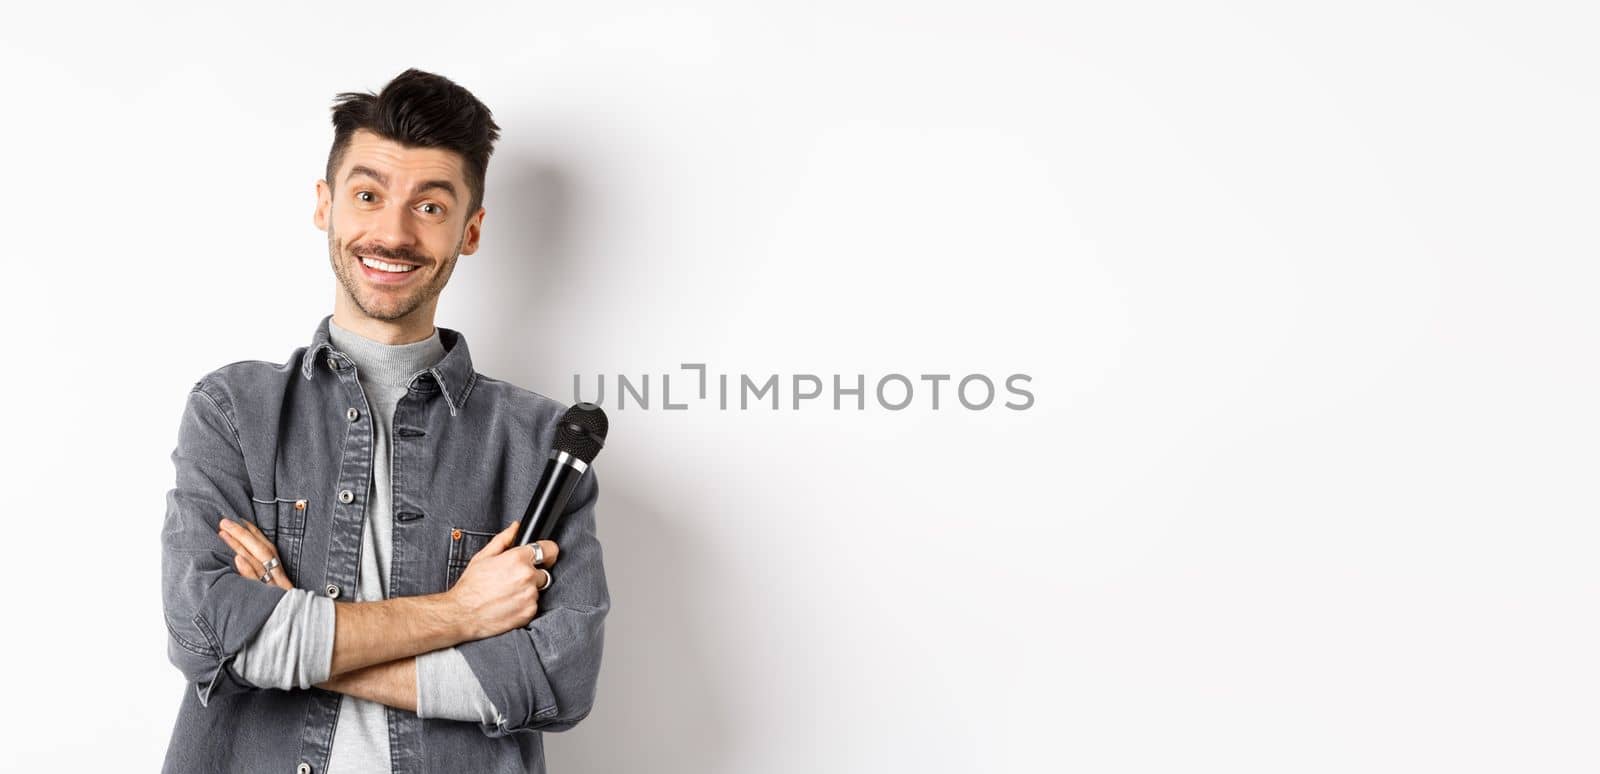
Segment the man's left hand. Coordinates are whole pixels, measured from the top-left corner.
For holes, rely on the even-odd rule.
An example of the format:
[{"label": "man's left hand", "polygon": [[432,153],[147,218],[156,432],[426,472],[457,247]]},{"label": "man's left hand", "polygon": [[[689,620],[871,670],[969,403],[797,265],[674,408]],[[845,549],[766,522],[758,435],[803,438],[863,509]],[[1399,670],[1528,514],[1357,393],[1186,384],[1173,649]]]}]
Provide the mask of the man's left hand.
[{"label": "man's left hand", "polygon": [[[259,581],[262,575],[265,562],[278,556],[275,545],[251,522],[237,522],[224,518],[218,523],[221,528],[218,534],[235,552],[234,566],[242,575]],[[294,588],[281,561],[272,571],[271,583],[286,590]]]}]

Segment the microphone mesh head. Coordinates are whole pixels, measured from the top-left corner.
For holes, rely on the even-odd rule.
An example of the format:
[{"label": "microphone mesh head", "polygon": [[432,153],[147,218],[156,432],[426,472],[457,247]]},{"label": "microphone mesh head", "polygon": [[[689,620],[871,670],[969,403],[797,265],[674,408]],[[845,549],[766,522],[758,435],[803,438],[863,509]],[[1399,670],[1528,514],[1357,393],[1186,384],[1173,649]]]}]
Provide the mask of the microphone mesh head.
[{"label": "microphone mesh head", "polygon": [[580,402],[568,409],[558,423],[554,443],[554,450],[566,452],[588,464],[592,462],[603,446],[608,429],[608,419],[600,407],[590,402]]}]

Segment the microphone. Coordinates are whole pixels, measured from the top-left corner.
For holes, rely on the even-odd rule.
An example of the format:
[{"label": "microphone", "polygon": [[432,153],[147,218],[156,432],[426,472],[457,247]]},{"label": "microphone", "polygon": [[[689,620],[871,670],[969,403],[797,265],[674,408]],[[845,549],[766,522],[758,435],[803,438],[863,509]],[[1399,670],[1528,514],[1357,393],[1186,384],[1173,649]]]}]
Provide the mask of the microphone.
[{"label": "microphone", "polygon": [[555,531],[564,515],[565,504],[582,476],[603,447],[608,429],[608,418],[598,405],[590,402],[580,402],[568,409],[558,423],[551,453],[519,528],[518,546],[539,540],[547,540]]}]

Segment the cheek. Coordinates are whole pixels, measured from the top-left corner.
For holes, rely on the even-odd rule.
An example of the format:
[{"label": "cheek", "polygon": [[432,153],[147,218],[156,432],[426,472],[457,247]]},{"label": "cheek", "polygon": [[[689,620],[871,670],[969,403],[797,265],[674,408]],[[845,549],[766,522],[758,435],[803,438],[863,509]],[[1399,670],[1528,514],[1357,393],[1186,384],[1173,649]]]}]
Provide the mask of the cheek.
[{"label": "cheek", "polygon": [[350,237],[360,232],[365,231],[371,218],[370,214],[359,209],[347,205],[341,206],[336,204],[330,212],[329,219],[330,229],[339,234],[340,238],[347,242],[355,241]]},{"label": "cheek", "polygon": [[332,230],[336,244],[342,253],[348,253],[350,247],[358,243],[363,234],[357,226],[346,221],[338,228]]}]

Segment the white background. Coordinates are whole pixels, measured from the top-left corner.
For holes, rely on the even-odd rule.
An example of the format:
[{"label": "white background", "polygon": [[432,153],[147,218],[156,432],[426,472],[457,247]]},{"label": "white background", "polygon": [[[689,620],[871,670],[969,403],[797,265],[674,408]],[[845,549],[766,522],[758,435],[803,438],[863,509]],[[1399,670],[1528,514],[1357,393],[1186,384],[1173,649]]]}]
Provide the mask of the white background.
[{"label": "white background", "polygon": [[684,361],[732,374],[1030,373],[1034,407],[866,409],[615,411],[598,515],[613,600],[597,709],[577,729],[545,737],[552,772],[1550,772],[1600,769],[1596,389],[1597,28],[1578,3],[901,3],[822,2],[271,5],[246,14],[218,4],[10,10],[0,38],[7,354],[5,618],[1,766],[6,771],[157,770],[185,684],[166,659],[159,590],[159,534],[182,398],[202,373],[239,358],[285,359],[332,307],[334,282],[311,211],[331,136],[327,109],[337,91],[375,90],[408,65],[446,74],[490,104],[505,133],[489,169],[484,245],[456,269],[437,322],[467,334],[480,370],[571,403],[572,374],[671,373]]}]

